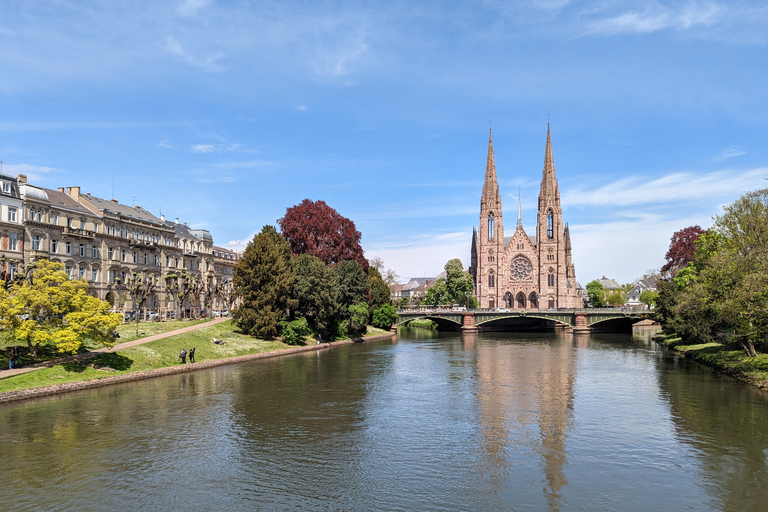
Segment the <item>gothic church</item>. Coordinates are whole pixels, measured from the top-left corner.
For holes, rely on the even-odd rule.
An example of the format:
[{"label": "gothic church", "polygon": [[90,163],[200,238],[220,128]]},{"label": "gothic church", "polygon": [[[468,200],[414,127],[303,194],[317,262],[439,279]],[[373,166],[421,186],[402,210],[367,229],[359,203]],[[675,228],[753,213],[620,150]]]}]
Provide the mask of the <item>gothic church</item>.
[{"label": "gothic church", "polygon": [[548,126],[544,165],[538,204],[537,224],[535,237],[531,239],[522,227],[521,205],[519,201],[517,224],[513,235],[505,237],[501,201],[495,165],[492,141],[490,133],[485,179],[482,192],[479,228],[473,234],[470,272],[475,282],[475,292],[480,308],[493,309],[503,307],[516,310],[583,307],[578,291],[571,253],[571,244],[568,226],[563,224],[561,205],[552,152],[549,125]]}]

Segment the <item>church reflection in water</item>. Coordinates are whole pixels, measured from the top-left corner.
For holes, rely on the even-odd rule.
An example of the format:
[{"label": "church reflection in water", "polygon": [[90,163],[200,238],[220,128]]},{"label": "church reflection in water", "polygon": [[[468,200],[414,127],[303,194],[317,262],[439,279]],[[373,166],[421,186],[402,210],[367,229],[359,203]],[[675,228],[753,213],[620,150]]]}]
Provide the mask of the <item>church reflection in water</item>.
[{"label": "church reflection in water", "polygon": [[[564,472],[568,459],[566,442],[573,419],[574,384],[576,380],[575,341],[573,334],[560,332],[555,338],[550,335],[532,335],[515,343],[499,334],[498,343],[489,342],[489,334],[483,335],[483,344],[476,343],[476,333],[466,333],[462,339],[465,350],[476,350],[478,421],[481,432],[482,459],[480,463],[485,478],[491,482],[499,496],[518,497],[543,492],[549,510],[561,510],[561,489],[568,484]],[[535,503],[542,498],[530,496]]]}]

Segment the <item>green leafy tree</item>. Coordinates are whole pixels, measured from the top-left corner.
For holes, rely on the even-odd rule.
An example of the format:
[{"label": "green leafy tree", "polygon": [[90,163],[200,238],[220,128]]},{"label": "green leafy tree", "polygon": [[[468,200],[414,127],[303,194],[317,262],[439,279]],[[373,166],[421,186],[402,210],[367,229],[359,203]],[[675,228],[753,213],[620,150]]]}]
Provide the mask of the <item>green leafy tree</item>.
[{"label": "green leafy tree", "polygon": [[397,314],[394,306],[390,304],[385,304],[374,310],[373,315],[373,319],[372,326],[382,329],[389,329],[397,319]]},{"label": "green leafy tree", "polygon": [[281,321],[280,325],[281,329],[281,336],[284,342],[290,345],[297,345],[302,344],[305,337],[311,335],[311,330],[308,325],[306,318],[302,317],[292,321]]},{"label": "green leafy tree", "polygon": [[367,302],[359,302],[348,307],[349,314],[348,323],[351,333],[358,334],[362,334],[366,333],[369,314]]},{"label": "green leafy tree", "polygon": [[446,264],[444,268],[446,275],[446,298],[449,304],[457,304],[460,306],[467,306],[471,307],[470,301],[471,295],[474,289],[474,282],[471,275],[464,270],[460,259],[451,259]]},{"label": "green leafy tree", "polygon": [[60,352],[73,353],[78,351],[86,339],[111,346],[112,340],[111,333],[122,320],[120,315],[109,313],[110,304],[88,294],[88,284],[83,280],[70,280],[64,271],[62,263],[40,260],[28,266],[27,278],[22,283],[14,283],[9,290],[0,287],[0,323],[9,333],[12,338],[26,342],[32,357],[37,357],[37,344],[54,343]]},{"label": "green leafy tree", "polygon": [[390,288],[382,277],[379,270],[372,266],[368,269],[367,282],[369,293],[369,304],[371,311],[376,309],[383,305],[391,303],[391,299]]},{"label": "green leafy tree", "polygon": [[645,290],[641,293],[639,298],[642,303],[646,305],[650,308],[655,308],[659,295],[658,291]]},{"label": "green leafy tree", "polygon": [[433,286],[428,289],[422,304],[434,306],[448,303],[448,291],[445,279],[441,277],[436,280]]},{"label": "green leafy tree", "polygon": [[287,242],[273,226],[266,225],[248,245],[241,258],[235,266],[232,280],[236,294],[242,298],[242,303],[232,314],[234,320],[240,329],[247,334],[268,339],[277,336],[280,331],[280,322],[296,302],[291,296],[293,290],[295,278],[292,270],[290,248]]},{"label": "green leafy tree", "polygon": [[604,302],[603,297],[604,296],[602,284],[597,280],[593,280],[586,285],[586,288],[589,302],[595,307],[600,307],[604,306]]},{"label": "green leafy tree", "polygon": [[338,285],[339,299],[340,307],[345,310],[354,304],[364,301],[367,284],[366,274],[361,266],[357,261],[351,260],[344,260],[334,266]]},{"label": "green leafy tree", "polygon": [[328,339],[337,334],[337,329],[341,320],[340,315],[339,289],[336,273],[318,258],[307,254],[302,254],[293,259],[291,263],[295,279],[293,287],[293,296],[296,303],[294,317],[305,317],[313,331],[323,334]]}]

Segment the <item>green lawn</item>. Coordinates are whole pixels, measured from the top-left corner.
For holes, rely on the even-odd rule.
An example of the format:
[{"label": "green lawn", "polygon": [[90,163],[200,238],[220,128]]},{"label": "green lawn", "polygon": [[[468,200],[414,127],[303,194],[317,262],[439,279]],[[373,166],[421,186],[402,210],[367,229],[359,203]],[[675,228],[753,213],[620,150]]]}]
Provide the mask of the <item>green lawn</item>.
[{"label": "green lawn", "polygon": [[[264,341],[240,334],[231,320],[219,324],[122,350],[116,353],[102,354],[82,362],[65,363],[0,380],[0,392],[31,388],[63,383],[87,380],[180,364],[179,355],[182,349],[196,348],[196,361],[214,360],[249,354],[253,354],[286,349],[291,347],[279,341]],[[389,331],[369,327],[367,335],[385,334]],[[216,345],[211,342],[214,336],[226,342],[226,345]],[[191,325],[188,321],[182,326]],[[315,343],[308,339],[306,343]]]},{"label": "green lawn", "polygon": [[[118,326],[117,330],[121,337],[114,341],[121,343],[202,323],[207,320],[178,320],[165,322],[139,322],[139,337],[136,336],[136,323],[128,323]],[[60,358],[70,354],[59,353],[54,345],[41,345],[36,358],[32,360],[26,343],[9,337],[7,332],[0,332],[0,362],[1,368],[7,368],[8,362],[8,355],[10,347],[15,346],[19,347],[21,362],[23,366],[38,362]],[[79,352],[87,352],[101,347],[104,345],[92,343],[87,339]]]},{"label": "green lawn", "polygon": [[768,387],[768,354],[758,352],[757,358],[748,357],[743,349],[717,343],[710,343],[694,345],[685,345],[677,343],[670,343],[669,346],[675,350],[715,368],[725,373],[764,389]]}]

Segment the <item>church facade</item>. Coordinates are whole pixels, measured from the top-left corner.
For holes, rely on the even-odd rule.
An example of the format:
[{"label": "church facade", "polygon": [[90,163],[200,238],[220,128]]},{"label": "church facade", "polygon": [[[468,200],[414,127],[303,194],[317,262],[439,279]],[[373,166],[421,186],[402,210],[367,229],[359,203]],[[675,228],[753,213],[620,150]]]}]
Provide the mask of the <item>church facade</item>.
[{"label": "church facade", "polygon": [[550,132],[548,125],[543,173],[538,201],[538,210],[535,236],[531,238],[523,228],[520,202],[518,208],[517,222],[512,236],[505,236],[501,201],[497,179],[492,141],[490,133],[486,169],[481,199],[479,228],[473,232],[470,272],[475,282],[475,293],[480,308],[495,309],[500,307],[517,310],[582,307],[581,296],[578,292],[571,252],[571,243],[568,225],[563,223],[559,191],[552,152]]}]

